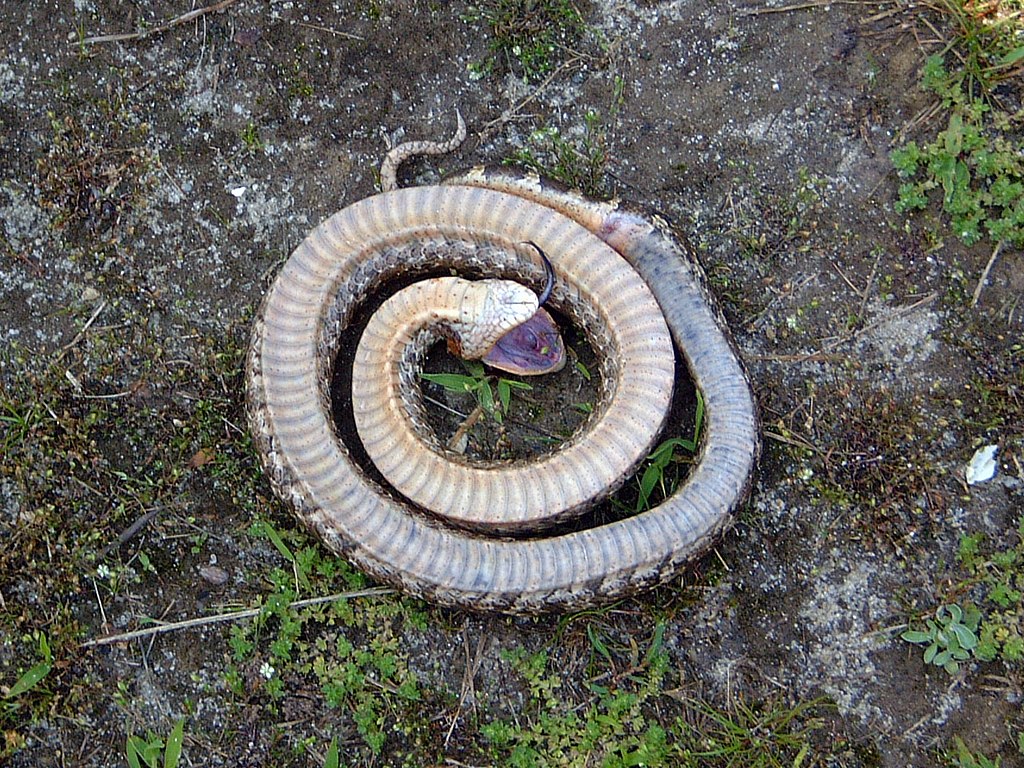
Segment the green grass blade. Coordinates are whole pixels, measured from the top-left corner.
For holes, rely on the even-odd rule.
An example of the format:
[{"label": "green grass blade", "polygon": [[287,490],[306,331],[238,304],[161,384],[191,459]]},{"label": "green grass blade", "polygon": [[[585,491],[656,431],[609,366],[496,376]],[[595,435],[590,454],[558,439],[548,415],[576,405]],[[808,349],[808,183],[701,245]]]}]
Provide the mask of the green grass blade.
[{"label": "green grass blade", "polygon": [[294,563],[295,561],[294,555],[283,541],[272,525],[264,521],[263,524],[263,529],[267,537],[271,541],[282,556],[288,561]]},{"label": "green grass blade", "polygon": [[289,548],[277,532],[269,522],[264,521],[262,525],[265,533],[282,556],[293,565],[299,583],[308,591],[311,587],[306,573]]},{"label": "green grass blade", "polygon": [[653,463],[646,468],[640,482],[640,488],[635,511],[639,512],[648,507],[651,492],[662,476],[663,472],[663,467],[657,463]]},{"label": "green grass blade", "polygon": [[163,764],[164,768],[177,768],[180,758],[183,743],[184,729],[184,718],[180,718],[173,727],[166,744]]},{"label": "green grass blade", "polygon": [[510,382],[504,378],[500,378],[497,383],[498,396],[501,406],[501,411],[507,413],[509,408],[511,395],[511,389]]},{"label": "green grass blade", "polygon": [[340,761],[338,744],[337,743],[337,737],[333,737],[324,761],[323,768],[339,768]]},{"label": "green grass blade", "polygon": [[611,664],[612,662],[612,658],[610,652],[607,647],[599,637],[592,624],[587,624],[587,630],[588,640],[589,640],[593,648]]},{"label": "green grass blade", "polygon": [[694,447],[692,451],[696,451],[696,446],[700,441],[701,433],[704,417],[704,398],[699,388],[696,392],[696,407],[694,427],[693,438]]},{"label": "green grass blade", "polygon": [[1024,46],[1021,46],[1005,54],[1000,61],[998,66],[1003,67],[1011,66],[1024,59]]},{"label": "green grass blade", "polygon": [[477,388],[478,385],[477,380],[470,376],[461,374],[439,373],[435,374],[421,373],[420,378],[429,382],[437,384],[448,391],[460,393],[470,392]]},{"label": "green grass blade", "polygon": [[495,413],[495,404],[493,392],[489,382],[482,380],[478,393],[479,402],[484,411],[489,415]]},{"label": "green grass blade", "polygon": [[125,753],[129,768],[141,768],[138,756],[138,752],[133,741],[134,736],[128,736],[126,742]]},{"label": "green grass blade", "polygon": [[48,661],[43,661],[34,666],[21,676],[4,697],[6,699],[12,699],[32,689],[42,680],[48,675],[52,668],[52,664]]}]

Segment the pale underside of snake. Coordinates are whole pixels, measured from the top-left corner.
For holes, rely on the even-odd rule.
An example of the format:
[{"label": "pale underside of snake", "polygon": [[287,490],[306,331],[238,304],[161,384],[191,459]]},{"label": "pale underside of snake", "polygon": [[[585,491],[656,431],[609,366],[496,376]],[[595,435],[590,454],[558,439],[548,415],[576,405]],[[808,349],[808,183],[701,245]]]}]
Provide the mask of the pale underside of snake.
[{"label": "pale underside of snake", "polygon": [[[446,144],[416,143],[395,148],[381,168],[383,193],[351,204],[319,225],[293,252],[266,295],[254,325],[248,361],[247,385],[249,424],[273,488],[329,548],[377,578],[435,602],[481,610],[524,612],[577,608],[600,603],[667,581],[703,552],[730,526],[748,491],[760,446],[756,405],[742,365],[693,255],[660,219],[552,187],[535,177],[477,168],[435,186],[394,189],[395,166],[408,155],[451,151],[459,138]],[[450,336],[460,307],[483,302],[468,297],[465,281],[433,277],[453,271],[536,284],[540,276],[535,248],[548,256],[556,276],[551,305],[582,329],[601,360],[600,399],[584,428],[548,455],[504,465],[480,465],[445,450],[426,422],[416,369],[440,327]],[[660,506],[624,519],[571,531],[565,523],[626,481],[665,425],[677,353],[702,396],[706,417],[693,471]],[[394,281],[414,282],[374,312],[354,354],[351,398],[361,446],[346,445],[332,416],[331,383],[341,339],[368,293]],[[376,469],[356,460],[365,450]],[[528,290],[523,317],[534,313]],[[562,522],[549,536],[541,529]]]}]

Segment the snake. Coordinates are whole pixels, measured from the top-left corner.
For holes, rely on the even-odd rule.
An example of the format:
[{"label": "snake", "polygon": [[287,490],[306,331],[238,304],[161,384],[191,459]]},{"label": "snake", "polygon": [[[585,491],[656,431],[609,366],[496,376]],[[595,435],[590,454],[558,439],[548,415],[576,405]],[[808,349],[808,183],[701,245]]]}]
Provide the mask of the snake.
[{"label": "snake", "polygon": [[[709,549],[734,522],[750,491],[760,450],[757,402],[730,332],[693,251],[662,217],[616,200],[597,201],[529,173],[480,166],[427,186],[398,188],[395,169],[409,156],[452,151],[466,135],[461,115],[458,132],[450,142],[408,142],[389,152],[381,168],[382,192],[350,204],[315,227],[282,265],[256,312],[246,362],[246,408],[250,432],[271,487],[329,549],[379,581],[440,605],[513,614],[574,610],[603,604],[668,582]],[[446,449],[429,425],[418,379],[425,353],[441,334],[454,350],[486,359],[494,343],[537,317],[539,300],[528,287],[542,278],[540,252],[556,274],[549,305],[582,330],[599,357],[600,385],[592,415],[575,434],[547,454],[508,462],[477,463]],[[583,526],[580,515],[631,477],[666,426],[678,359],[701,396],[705,416],[692,470],[660,504],[634,515]],[[509,292],[514,310],[501,309],[478,350],[455,329],[463,311],[494,302],[490,282]],[[337,370],[350,370],[351,409],[358,434],[345,434],[334,418],[332,386]],[[399,288],[372,312],[353,352],[350,347],[370,295]]]}]

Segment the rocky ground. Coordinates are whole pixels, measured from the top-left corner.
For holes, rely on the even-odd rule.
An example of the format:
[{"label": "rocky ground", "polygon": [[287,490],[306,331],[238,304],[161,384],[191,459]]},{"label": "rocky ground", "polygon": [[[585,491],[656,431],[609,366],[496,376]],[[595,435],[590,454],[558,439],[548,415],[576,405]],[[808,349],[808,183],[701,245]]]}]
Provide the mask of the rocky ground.
[{"label": "rocky ground", "polygon": [[[186,19],[187,3],[7,2],[0,18],[0,380],[3,457],[0,461],[0,759],[13,766],[161,764],[182,722],[182,765],[323,765],[335,743],[342,765],[963,765],[1024,765],[1020,642],[1024,580],[1024,472],[1024,257],[1009,238],[976,295],[995,243],[965,245],[937,207],[899,213],[891,148],[933,139],[950,118],[920,86],[923,65],[955,17],[905,2],[766,5],[714,2],[314,3],[238,0]],[[761,404],[766,447],[751,500],[734,530],[682,581],[597,612],[525,620],[448,611],[379,590],[308,537],[262,479],[244,424],[241,368],[252,315],[275,270],[318,221],[375,191],[377,164],[391,141],[449,136],[457,107],[469,123],[470,139],[454,154],[405,168],[403,183],[425,183],[459,167],[512,160],[660,212],[690,238],[724,307]],[[929,663],[902,632],[922,630],[942,604],[967,611],[955,624],[984,642],[953,670]],[[101,636],[207,615],[220,620],[112,644],[82,647]],[[994,478],[969,486],[964,470],[979,446],[998,445]],[[1008,114],[1020,109],[1020,84],[1008,80],[997,93]],[[1006,129],[1004,156],[1020,155],[1019,121]],[[288,609],[289,602],[342,592],[351,598]],[[252,607],[256,620],[227,615]]]}]

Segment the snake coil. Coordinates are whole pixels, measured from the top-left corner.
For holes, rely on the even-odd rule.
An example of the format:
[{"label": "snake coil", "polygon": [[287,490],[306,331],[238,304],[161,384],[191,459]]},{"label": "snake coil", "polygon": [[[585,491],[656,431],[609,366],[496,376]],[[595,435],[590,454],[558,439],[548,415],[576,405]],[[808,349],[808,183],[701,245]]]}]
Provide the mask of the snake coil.
[{"label": "snake coil", "polygon": [[[663,222],[613,203],[596,202],[555,188],[534,177],[476,168],[441,185],[390,191],[353,203],[317,226],[287,260],[264,299],[254,324],[247,365],[248,418],[263,465],[276,492],[333,551],[379,579],[441,604],[518,613],[585,607],[665,582],[707,549],[730,524],[748,491],[760,446],[756,405],[746,376],[696,260]],[[365,293],[403,274],[426,274],[437,266],[496,271],[504,276],[536,281],[537,267],[522,250],[529,240],[548,253],[559,277],[551,300],[588,330],[604,361],[605,395],[591,424],[571,445],[539,461],[568,456],[553,474],[534,473],[531,463],[463,472],[458,480],[433,479],[461,508],[492,509],[500,521],[526,503],[546,508],[559,502],[570,512],[589,504],[593,485],[613,487],[624,480],[647,452],[668,408],[662,395],[637,396],[635,392],[661,392],[664,370],[674,368],[672,343],[703,397],[706,416],[699,453],[691,474],[662,505],[626,519],[567,533],[510,539],[506,527],[491,535],[448,524],[412,506],[360,467],[333,424],[329,389],[340,337]],[[648,294],[670,346],[640,343],[651,335],[646,308],[631,314],[630,297]],[[518,479],[497,481],[504,495],[497,501],[476,486],[472,474],[518,473]],[[408,456],[433,454],[431,467],[443,466],[426,438],[408,438]],[[403,377],[406,392],[414,373],[382,370],[378,375]],[[640,455],[624,455],[627,444]]]}]

